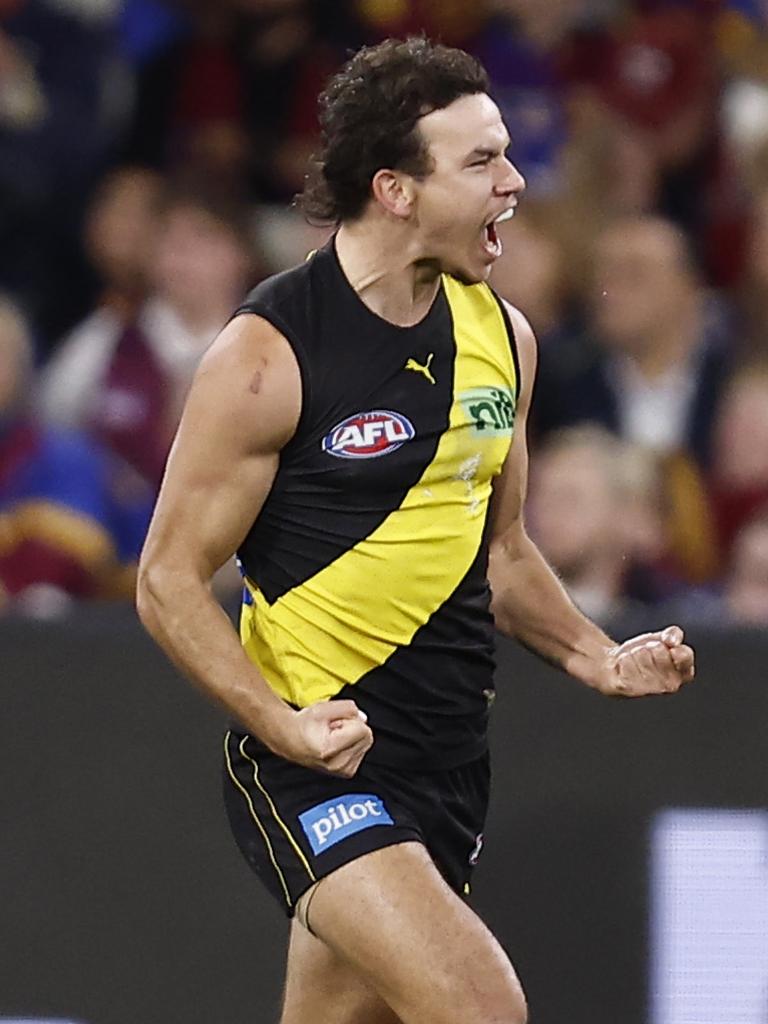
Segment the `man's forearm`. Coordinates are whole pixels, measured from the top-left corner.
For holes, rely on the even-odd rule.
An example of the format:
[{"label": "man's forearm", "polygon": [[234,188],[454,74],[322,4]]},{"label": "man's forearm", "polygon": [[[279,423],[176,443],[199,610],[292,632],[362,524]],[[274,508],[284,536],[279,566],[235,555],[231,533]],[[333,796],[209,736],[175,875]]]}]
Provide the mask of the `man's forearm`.
[{"label": "man's forearm", "polygon": [[493,594],[492,609],[497,627],[506,634],[514,637],[543,658],[560,667],[587,685],[601,688],[600,667],[604,664],[607,651],[616,643],[576,608],[562,585],[533,542],[526,536],[513,554],[503,548],[492,549],[489,565],[489,576]]},{"label": "man's forearm", "polygon": [[274,733],[280,730],[285,718],[294,713],[271,689],[244,652],[230,621],[202,582],[191,578],[168,580],[150,571],[142,574],[139,581],[137,607],[144,626],[175,664],[207,695],[222,705],[247,729],[268,745]]}]

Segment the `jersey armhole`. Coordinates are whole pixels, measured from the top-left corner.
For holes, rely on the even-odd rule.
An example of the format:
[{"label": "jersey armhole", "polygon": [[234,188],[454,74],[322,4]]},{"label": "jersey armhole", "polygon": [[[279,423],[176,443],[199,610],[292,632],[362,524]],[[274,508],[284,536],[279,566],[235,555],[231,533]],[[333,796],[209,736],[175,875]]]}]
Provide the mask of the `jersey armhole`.
[{"label": "jersey armhole", "polygon": [[514,367],[516,384],[515,391],[515,400],[519,400],[522,383],[521,371],[515,332],[505,303],[499,295],[492,289],[490,289],[500,311],[505,325],[506,330]]},{"label": "jersey armhole", "polygon": [[273,308],[259,304],[246,303],[239,307],[233,314],[230,321],[241,315],[250,314],[258,316],[270,323],[285,339],[289,344],[298,364],[301,383],[301,405],[299,419],[293,436],[287,443],[285,448],[289,448],[302,431],[309,416],[312,396],[311,381],[308,357],[304,346],[296,333]]}]

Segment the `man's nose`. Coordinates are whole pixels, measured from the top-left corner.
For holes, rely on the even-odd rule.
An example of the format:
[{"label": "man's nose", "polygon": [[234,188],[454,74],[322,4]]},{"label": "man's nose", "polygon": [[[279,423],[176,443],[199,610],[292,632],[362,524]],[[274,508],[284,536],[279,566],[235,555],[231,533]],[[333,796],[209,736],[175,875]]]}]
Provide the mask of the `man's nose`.
[{"label": "man's nose", "polygon": [[495,187],[495,192],[500,195],[518,195],[526,188],[526,182],[523,176],[514,164],[505,157],[503,161],[503,172]]}]

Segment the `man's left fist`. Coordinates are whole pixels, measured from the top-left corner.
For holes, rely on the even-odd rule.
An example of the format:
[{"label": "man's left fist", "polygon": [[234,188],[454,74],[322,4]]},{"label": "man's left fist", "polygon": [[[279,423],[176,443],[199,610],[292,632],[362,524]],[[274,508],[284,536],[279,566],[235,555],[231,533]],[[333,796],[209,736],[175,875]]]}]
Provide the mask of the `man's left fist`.
[{"label": "man's left fist", "polygon": [[676,692],[681,686],[694,678],[695,670],[693,649],[683,643],[684,637],[683,630],[677,626],[670,626],[660,632],[646,633],[629,639],[608,651],[600,690],[607,695],[633,697]]}]

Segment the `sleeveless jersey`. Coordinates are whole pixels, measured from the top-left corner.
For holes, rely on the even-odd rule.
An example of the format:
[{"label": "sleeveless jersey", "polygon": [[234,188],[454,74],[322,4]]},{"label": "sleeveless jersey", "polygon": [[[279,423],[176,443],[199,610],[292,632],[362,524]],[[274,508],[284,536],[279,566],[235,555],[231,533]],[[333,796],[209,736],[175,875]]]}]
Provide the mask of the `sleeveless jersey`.
[{"label": "sleeveless jersey", "polygon": [[445,274],[430,312],[416,326],[401,328],[379,317],[364,304],[343,274],[332,241],[301,266],[268,279],[253,290],[236,314],[255,313],[269,321],[290,343],[301,371],[302,405],[297,432],[282,452],[273,488],[238,553],[245,582],[240,634],[245,650],[271,686],[286,701],[299,708],[324,699],[351,698],[366,713],[375,738],[366,760],[402,767],[446,768],[478,758],[486,749],[488,708],[493,696],[494,638],[487,579],[487,516],[493,478],[500,472],[512,440],[519,374],[513,331],[502,303],[486,284],[468,286]]}]

